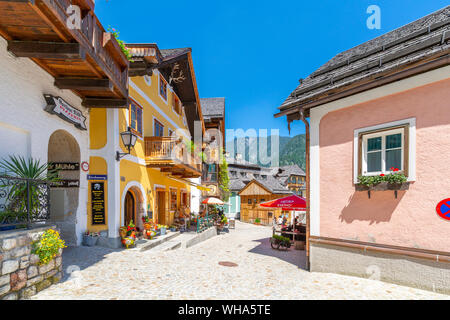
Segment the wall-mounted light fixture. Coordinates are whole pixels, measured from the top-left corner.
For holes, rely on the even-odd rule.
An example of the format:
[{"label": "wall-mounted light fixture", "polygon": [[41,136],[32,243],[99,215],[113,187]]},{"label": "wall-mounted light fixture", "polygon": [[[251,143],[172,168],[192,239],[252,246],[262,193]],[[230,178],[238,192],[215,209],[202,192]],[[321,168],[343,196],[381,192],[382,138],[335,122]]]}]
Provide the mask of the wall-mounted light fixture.
[{"label": "wall-mounted light fixture", "polygon": [[121,158],[127,155],[131,154],[131,149],[135,146],[137,139],[137,135],[132,132],[130,126],[127,131],[121,133],[121,139],[124,145],[128,150],[128,153],[122,153],[118,151],[117,150],[116,159],[119,162]]}]

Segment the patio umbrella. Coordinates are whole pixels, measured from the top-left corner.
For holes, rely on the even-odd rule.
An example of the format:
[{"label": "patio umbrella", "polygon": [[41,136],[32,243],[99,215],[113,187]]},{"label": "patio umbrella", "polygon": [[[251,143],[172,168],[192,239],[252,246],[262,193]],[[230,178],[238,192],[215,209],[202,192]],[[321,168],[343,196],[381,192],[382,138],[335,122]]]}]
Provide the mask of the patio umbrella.
[{"label": "patio umbrella", "polygon": [[[266,202],[260,204],[261,207],[270,208],[276,208],[281,209],[285,211],[305,211],[307,206],[306,200],[303,198],[296,195],[292,195],[287,197],[274,200]],[[294,225],[293,234],[293,241],[295,238],[295,227]]]},{"label": "patio umbrella", "polygon": [[208,198],[202,201],[203,204],[214,205],[224,205],[224,202],[219,199],[211,197],[209,198]]},{"label": "patio umbrella", "polygon": [[278,208],[287,211],[301,210],[305,210],[307,205],[305,199],[296,195],[291,195],[291,196],[266,202],[260,204],[260,206],[268,208]]}]

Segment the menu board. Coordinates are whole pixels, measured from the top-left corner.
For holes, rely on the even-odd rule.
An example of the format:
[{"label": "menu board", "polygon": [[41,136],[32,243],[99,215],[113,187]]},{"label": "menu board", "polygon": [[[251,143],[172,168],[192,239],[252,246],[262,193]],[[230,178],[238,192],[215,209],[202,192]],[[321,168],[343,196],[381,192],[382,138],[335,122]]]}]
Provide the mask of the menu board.
[{"label": "menu board", "polygon": [[104,182],[91,182],[91,195],[92,217],[92,225],[102,225],[106,224],[105,215],[105,187]]}]

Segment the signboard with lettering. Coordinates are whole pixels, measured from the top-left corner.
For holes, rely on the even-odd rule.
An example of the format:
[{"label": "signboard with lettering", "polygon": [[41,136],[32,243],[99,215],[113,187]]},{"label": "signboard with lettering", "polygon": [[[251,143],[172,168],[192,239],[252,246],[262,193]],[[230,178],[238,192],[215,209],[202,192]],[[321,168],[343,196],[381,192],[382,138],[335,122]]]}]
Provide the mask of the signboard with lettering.
[{"label": "signboard with lettering", "polygon": [[64,162],[58,163],[54,162],[48,164],[48,170],[68,171],[79,171],[80,169],[80,164],[78,163],[69,163]]},{"label": "signboard with lettering", "polygon": [[105,187],[104,182],[91,182],[91,196],[92,218],[92,225],[102,225],[106,224],[105,213]]},{"label": "signboard with lettering", "polygon": [[107,175],[87,175],[87,180],[96,181],[106,181],[107,179]]},{"label": "signboard with lettering", "polygon": [[77,128],[81,130],[87,130],[86,123],[85,125],[86,118],[81,111],[73,107],[65,101],[60,97],[56,97],[51,95],[45,94],[44,97],[46,99],[47,105],[45,109],[48,113],[57,115],[62,119],[71,123]]},{"label": "signboard with lettering", "polygon": [[52,188],[79,188],[80,186],[80,181],[78,180],[61,180],[53,182],[52,182],[50,186]]}]

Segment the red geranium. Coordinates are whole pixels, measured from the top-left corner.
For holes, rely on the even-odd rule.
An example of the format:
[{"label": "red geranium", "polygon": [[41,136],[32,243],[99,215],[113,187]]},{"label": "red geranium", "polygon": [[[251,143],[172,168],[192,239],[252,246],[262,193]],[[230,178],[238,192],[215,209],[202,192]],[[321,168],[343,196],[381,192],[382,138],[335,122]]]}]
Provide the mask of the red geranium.
[{"label": "red geranium", "polygon": [[379,175],[382,177],[383,177],[386,175],[384,174]]}]

